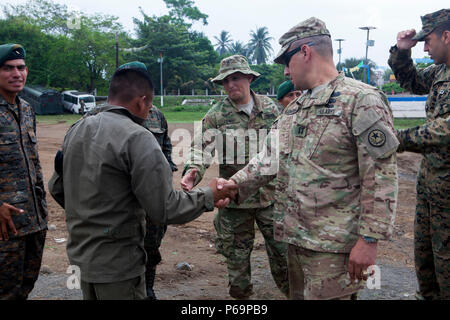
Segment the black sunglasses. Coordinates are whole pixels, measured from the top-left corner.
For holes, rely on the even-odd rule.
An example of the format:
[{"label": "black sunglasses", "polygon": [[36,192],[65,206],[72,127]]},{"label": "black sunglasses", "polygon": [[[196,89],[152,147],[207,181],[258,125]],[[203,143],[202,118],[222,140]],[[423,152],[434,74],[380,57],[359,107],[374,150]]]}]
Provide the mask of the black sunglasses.
[{"label": "black sunglasses", "polygon": [[314,43],[314,41],[312,41],[301,45],[295,49],[291,51],[284,54],[284,62],[285,66],[289,67],[289,63],[291,59],[295,54],[301,50],[304,45],[312,46]]}]

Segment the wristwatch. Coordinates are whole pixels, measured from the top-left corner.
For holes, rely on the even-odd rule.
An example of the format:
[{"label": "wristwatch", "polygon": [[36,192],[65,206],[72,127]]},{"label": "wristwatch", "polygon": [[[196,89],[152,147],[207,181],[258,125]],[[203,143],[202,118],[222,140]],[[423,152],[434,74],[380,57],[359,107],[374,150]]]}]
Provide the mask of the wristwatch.
[{"label": "wristwatch", "polygon": [[377,243],[378,240],[374,238],[366,236],[362,236],[362,237],[365,242],[370,244],[371,243]]}]

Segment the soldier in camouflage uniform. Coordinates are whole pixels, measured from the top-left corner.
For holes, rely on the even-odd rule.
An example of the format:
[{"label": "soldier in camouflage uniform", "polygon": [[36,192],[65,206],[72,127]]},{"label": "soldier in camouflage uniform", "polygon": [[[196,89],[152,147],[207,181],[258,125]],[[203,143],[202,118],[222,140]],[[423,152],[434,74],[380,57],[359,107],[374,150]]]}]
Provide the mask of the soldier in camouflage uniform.
[{"label": "soldier in camouflage uniform", "polygon": [[37,150],[36,128],[35,115],[31,105],[16,96],[23,88],[26,82],[28,70],[25,64],[25,51],[21,45],[6,44],[0,46],[0,267],[0,299],[26,299],[33,288],[39,274],[47,227],[47,208],[42,173]]},{"label": "soldier in camouflage uniform", "polygon": [[331,37],[324,23],[316,18],[310,18],[293,27],[280,38],[281,50],[274,62],[285,64],[285,75],[291,78],[297,90],[309,90],[288,106],[275,124],[265,143],[266,152],[274,152],[273,142],[279,141],[278,172],[264,172],[270,164],[268,156],[263,152],[252,159],[246,167],[230,178],[239,185],[238,203],[243,201],[258,188],[275,179],[276,183],[275,202],[275,213],[277,217],[275,227],[275,239],[288,243],[288,260],[290,293],[291,299],[355,299],[357,293],[367,278],[366,268],[375,264],[377,240],[388,239],[392,231],[396,211],[398,187],[396,155],[395,151],[398,145],[393,126],[392,113],[386,96],[375,88],[346,77],[337,71],[334,64]]},{"label": "soldier in camouflage uniform", "polygon": [[[157,264],[159,264],[162,258],[159,250],[162,240],[167,229],[167,226],[153,225],[146,215],[146,235],[144,239],[144,246],[147,253],[147,257],[145,278],[147,295],[148,299],[155,300],[157,299],[153,289]],[[172,152],[172,144],[168,132],[168,127],[167,122],[162,112],[158,108],[153,105],[143,125],[146,128],[152,133],[161,147],[162,151],[168,162],[173,172],[178,170],[177,166],[173,163],[171,156]]]},{"label": "soldier in camouflage uniform", "polygon": [[[417,182],[417,197],[414,240],[415,248],[415,264],[419,287],[418,298],[431,299],[450,299],[450,251],[449,247],[450,235],[450,109],[450,9],[443,9],[422,17],[423,29],[417,35],[414,29],[400,32],[397,37],[397,44],[391,48],[388,62],[401,86],[411,92],[418,94],[429,94],[426,104],[426,123],[421,126],[397,131],[397,136],[400,142],[398,152],[409,151],[423,154],[423,159],[419,170]],[[428,52],[434,60],[434,65],[424,69],[418,70],[414,67],[411,57],[411,48],[415,46],[418,41],[425,41],[424,51]]]},{"label": "soldier in camouflage uniform", "polygon": [[[185,165],[182,183],[183,189],[188,190],[200,182],[209,164],[205,150],[210,148],[212,144],[207,135],[212,129],[217,133],[215,143],[223,138],[223,148],[216,145],[219,155],[219,161],[225,160],[219,164],[219,173],[220,177],[227,179],[249,162],[249,152],[250,136],[259,135],[261,129],[265,134],[279,114],[279,107],[268,97],[255,94],[250,88],[250,82],[260,74],[251,70],[245,57],[239,55],[235,55],[221,60],[219,75],[211,81],[223,85],[228,94],[226,98],[213,106],[202,120],[202,131],[196,133],[189,158]],[[250,256],[252,251],[255,234],[254,226],[255,221],[264,237],[272,274],[279,289],[287,296],[288,292],[286,245],[273,239],[273,201],[274,185],[269,185],[254,191],[247,201],[239,205],[230,204],[227,208],[220,209],[214,220],[214,225],[217,232],[216,245],[217,251],[226,257],[229,279],[229,294],[236,299],[246,299],[252,295]],[[197,146],[195,141],[202,141],[202,145]],[[214,148],[211,155],[214,156]]]},{"label": "soldier in camouflage uniform", "polygon": [[277,97],[276,97],[278,101],[283,108],[284,109],[290,103],[294,100],[295,100],[301,95],[301,91],[297,90],[295,90],[294,86],[291,80],[287,80],[280,85],[277,91]]}]

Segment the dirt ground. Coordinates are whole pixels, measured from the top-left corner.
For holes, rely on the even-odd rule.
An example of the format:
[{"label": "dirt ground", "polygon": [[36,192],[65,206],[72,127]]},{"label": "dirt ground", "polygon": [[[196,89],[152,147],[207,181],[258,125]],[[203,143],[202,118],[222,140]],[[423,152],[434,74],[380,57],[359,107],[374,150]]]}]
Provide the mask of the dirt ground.
[{"label": "dirt ground", "polygon": [[[205,213],[195,221],[183,225],[169,226],[166,235],[163,240],[161,251],[163,259],[157,270],[155,289],[159,299],[185,299],[202,300],[231,299],[228,294],[228,283],[226,266],[224,258],[216,252],[214,245],[215,231],[213,225],[214,212]],[[413,230],[415,199],[415,178],[421,157],[412,153],[404,153],[399,155],[398,163],[400,180],[399,187],[399,202],[394,233],[391,241],[383,241],[379,243],[377,263],[386,264],[396,267],[413,267]],[[48,194],[47,199],[49,210],[49,225],[54,225],[57,229],[48,231],[43,260],[43,268],[46,272],[62,274],[66,273],[69,264],[65,249],[67,241],[61,240],[68,238],[65,222],[64,210]],[[254,285],[255,299],[284,299],[283,295],[277,289],[270,275],[262,234],[258,231],[252,256],[252,277]],[[37,129],[40,159],[46,184],[53,171],[53,158],[62,141],[69,126],[63,122],[56,124],[39,124]],[[206,185],[210,179],[218,176],[218,165],[213,165],[207,172],[200,186]],[[193,271],[180,271],[175,269],[175,265],[181,262],[187,262],[193,266]],[[183,128],[193,132],[193,124],[169,124],[170,131]],[[179,171],[174,173],[173,184],[176,189],[180,189],[180,184],[182,165],[179,165]],[[183,146],[187,141],[172,141],[174,145]]]}]

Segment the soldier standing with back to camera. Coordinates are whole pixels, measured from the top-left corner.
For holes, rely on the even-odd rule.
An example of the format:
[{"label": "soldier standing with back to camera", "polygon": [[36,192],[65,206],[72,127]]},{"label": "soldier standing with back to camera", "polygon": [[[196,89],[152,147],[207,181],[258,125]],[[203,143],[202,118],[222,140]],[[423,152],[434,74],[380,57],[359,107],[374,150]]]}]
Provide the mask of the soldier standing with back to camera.
[{"label": "soldier standing with back to camera", "polygon": [[15,44],[0,45],[0,299],[26,299],[33,288],[39,274],[47,229],[47,209],[42,172],[39,160],[37,147],[35,114],[31,106],[16,95],[25,87],[28,71],[25,62],[25,50],[21,45]]},{"label": "soldier standing with back to camera", "polygon": [[[417,198],[414,230],[414,246],[415,266],[419,287],[417,298],[422,299],[450,299],[450,154],[449,150],[450,142],[450,9],[443,9],[421,17],[423,28],[418,34],[414,29],[400,32],[397,36],[397,44],[390,49],[390,57],[388,62],[401,86],[412,93],[419,94],[429,94],[426,104],[426,124],[416,127],[397,131],[397,136],[400,142],[398,152],[408,151],[424,154],[417,178]],[[411,58],[411,48],[415,46],[418,41],[424,41],[424,51],[428,53],[433,60],[435,64],[424,69],[416,69]]]}]

